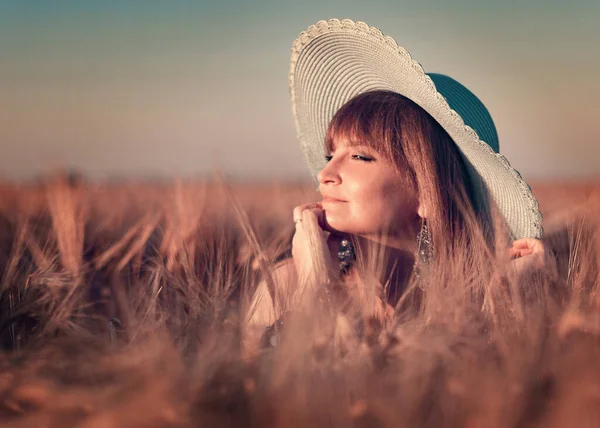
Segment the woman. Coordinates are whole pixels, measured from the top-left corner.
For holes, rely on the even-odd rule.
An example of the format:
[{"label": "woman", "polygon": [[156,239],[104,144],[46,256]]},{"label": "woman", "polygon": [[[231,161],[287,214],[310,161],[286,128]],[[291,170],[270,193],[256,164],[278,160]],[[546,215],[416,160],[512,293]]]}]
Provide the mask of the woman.
[{"label": "woman", "polygon": [[[300,302],[301,296],[324,296],[331,303],[344,308],[358,301],[366,313],[382,317],[391,314],[408,296],[427,289],[424,271],[438,283],[446,283],[453,278],[463,278],[476,268],[481,277],[493,277],[494,269],[486,270],[483,259],[493,257],[497,248],[507,248],[507,241],[513,241],[505,255],[518,259],[511,263],[518,270],[546,264],[545,249],[541,240],[541,216],[529,188],[498,152],[498,139],[492,119],[482,102],[464,86],[447,76],[425,73],[403,48],[374,28],[348,20],[329,20],[313,25],[297,39],[292,50],[290,89],[296,126],[309,165],[319,184],[322,201],[297,206],[292,213],[296,228],[292,244],[292,257],[277,265],[272,279],[259,286],[250,313],[250,322],[264,326],[269,325]],[[365,277],[372,277],[379,286],[365,287]]]}]

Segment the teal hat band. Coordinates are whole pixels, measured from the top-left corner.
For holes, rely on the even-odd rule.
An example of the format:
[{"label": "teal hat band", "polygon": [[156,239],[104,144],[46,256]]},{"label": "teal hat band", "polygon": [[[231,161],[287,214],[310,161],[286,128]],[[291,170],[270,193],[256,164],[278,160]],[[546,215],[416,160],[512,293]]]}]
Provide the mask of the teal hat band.
[{"label": "teal hat band", "polygon": [[495,125],[489,112],[479,98],[459,82],[448,76],[436,73],[426,73],[434,83],[438,92],[443,95],[449,106],[459,114],[467,125],[477,132],[478,136],[494,150],[494,152],[499,153],[499,141]]}]

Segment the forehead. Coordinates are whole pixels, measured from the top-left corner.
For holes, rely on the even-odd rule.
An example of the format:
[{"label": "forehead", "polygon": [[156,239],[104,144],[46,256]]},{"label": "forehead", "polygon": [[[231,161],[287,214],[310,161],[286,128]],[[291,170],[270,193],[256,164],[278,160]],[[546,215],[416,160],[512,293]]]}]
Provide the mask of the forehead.
[{"label": "forehead", "polygon": [[351,139],[347,137],[343,136],[338,136],[331,139],[327,145],[328,148],[333,151],[339,148],[343,148],[358,147],[365,149],[370,149],[375,151],[379,150],[367,141],[360,141],[356,139]]}]

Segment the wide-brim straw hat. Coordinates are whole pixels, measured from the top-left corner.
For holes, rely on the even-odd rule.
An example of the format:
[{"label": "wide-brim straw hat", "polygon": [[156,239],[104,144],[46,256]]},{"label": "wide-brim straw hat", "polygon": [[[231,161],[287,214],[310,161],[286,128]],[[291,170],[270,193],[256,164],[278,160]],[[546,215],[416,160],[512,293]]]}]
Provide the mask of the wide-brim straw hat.
[{"label": "wide-brim straw hat", "polygon": [[449,134],[466,160],[468,172],[475,193],[474,200],[478,208],[485,210],[490,197],[494,200],[506,222],[513,239],[542,237],[542,217],[530,188],[499,151],[498,137],[491,116],[483,104],[471,91],[455,80],[442,74],[425,73],[421,65],[389,36],[384,36],[381,31],[362,22],[332,19],[311,26],[299,36],[293,44],[289,80],[292,107],[297,133],[313,177],[325,166],[324,138],[329,123],[339,108],[358,94],[373,90],[389,90],[407,97],[429,113]]}]

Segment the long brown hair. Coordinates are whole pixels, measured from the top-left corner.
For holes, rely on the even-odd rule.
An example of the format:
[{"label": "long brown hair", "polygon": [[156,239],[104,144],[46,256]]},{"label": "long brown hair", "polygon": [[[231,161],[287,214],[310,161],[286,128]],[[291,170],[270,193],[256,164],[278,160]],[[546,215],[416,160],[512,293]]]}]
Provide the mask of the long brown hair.
[{"label": "long brown hair", "polygon": [[457,146],[448,134],[433,117],[411,100],[397,93],[383,90],[377,90],[361,94],[352,99],[339,109],[331,121],[326,132],[325,145],[328,151],[332,150],[335,140],[344,139],[350,145],[365,145],[374,149],[393,163],[401,175],[405,177],[408,185],[414,186],[417,190],[421,201],[427,208],[427,224],[433,244],[435,259],[440,262],[448,262],[457,251],[464,251],[478,236],[492,245],[491,228],[482,212],[478,212],[473,196],[473,190],[465,162]]}]

